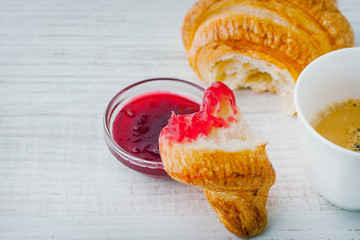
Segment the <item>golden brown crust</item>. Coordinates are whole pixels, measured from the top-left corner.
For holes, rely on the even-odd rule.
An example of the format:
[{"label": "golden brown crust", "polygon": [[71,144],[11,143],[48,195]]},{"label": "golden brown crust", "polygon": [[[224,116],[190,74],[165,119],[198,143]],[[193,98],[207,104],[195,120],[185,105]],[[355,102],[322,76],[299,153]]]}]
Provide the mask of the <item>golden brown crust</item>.
[{"label": "golden brown crust", "polygon": [[266,226],[267,222],[267,212],[265,207],[267,199],[267,195],[268,189],[266,190],[259,190],[256,194],[251,192],[242,192],[237,195],[217,191],[205,190],[206,197],[218,216],[220,220],[229,231],[242,238],[246,238],[260,234]]},{"label": "golden brown crust", "polygon": [[300,73],[306,65],[316,58],[330,51],[346,47],[354,46],[354,36],[350,25],[338,9],[334,0],[314,0],[310,1],[296,0],[270,0],[266,1],[260,0],[256,1],[250,0],[199,0],[188,12],[184,20],[182,31],[183,41],[187,52],[187,56],[191,66],[198,74],[201,79],[207,81],[206,70],[219,56],[230,53],[242,54],[252,58],[264,60],[282,69],[287,69],[295,81]]},{"label": "golden brown crust", "polygon": [[267,156],[264,145],[257,146],[255,150],[246,150],[234,152],[227,152],[218,150],[202,149],[194,149],[191,144],[170,143],[164,138],[160,136],[159,142],[161,156],[165,170],[173,178],[182,182],[204,188],[207,198],[217,214],[220,220],[228,230],[237,235],[244,238],[256,235],[262,232],[266,225],[267,219],[267,212],[265,208],[267,200],[268,191],[275,181],[275,172]]}]

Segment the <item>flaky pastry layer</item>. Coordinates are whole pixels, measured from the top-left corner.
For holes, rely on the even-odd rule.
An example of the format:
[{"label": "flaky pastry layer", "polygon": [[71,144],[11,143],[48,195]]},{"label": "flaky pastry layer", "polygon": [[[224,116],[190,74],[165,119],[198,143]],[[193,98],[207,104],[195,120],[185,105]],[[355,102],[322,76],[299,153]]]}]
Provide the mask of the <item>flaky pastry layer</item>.
[{"label": "flaky pastry layer", "polygon": [[[288,0],[200,0],[188,12],[184,20],[182,31],[183,40],[190,65],[202,80],[209,82],[222,81],[233,87],[249,87],[259,92],[267,90],[275,92],[282,97],[284,110],[289,113],[295,112],[292,102],[292,90],[301,71],[314,59],[326,53],[337,49],[354,46],[354,35],[350,25],[337,7],[336,0],[314,0],[310,1],[296,0],[292,1]],[[270,65],[265,68],[260,61],[264,61]],[[239,70],[235,69],[241,63],[245,63]],[[245,64],[249,62],[252,68]],[[285,74],[278,74],[285,71]]]},{"label": "flaky pastry layer", "polygon": [[178,143],[170,143],[164,138],[160,137],[159,143],[162,160],[165,169],[170,176],[176,180],[182,182],[200,187],[204,189],[209,202],[217,214],[220,220],[229,231],[243,238],[247,238],[261,233],[264,229],[267,223],[267,212],[265,208],[269,189],[274,184],[276,175],[274,170],[267,156],[265,149],[265,144],[255,147],[255,150],[247,150],[231,152],[227,152],[219,150],[203,149],[193,148],[189,145]]}]

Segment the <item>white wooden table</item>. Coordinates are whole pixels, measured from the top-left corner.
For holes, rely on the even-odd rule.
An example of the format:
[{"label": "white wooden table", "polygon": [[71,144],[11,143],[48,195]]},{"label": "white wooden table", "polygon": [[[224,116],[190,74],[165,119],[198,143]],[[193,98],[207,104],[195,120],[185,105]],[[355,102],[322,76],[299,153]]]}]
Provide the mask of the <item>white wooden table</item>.
[{"label": "white wooden table", "polygon": [[[173,0],[87,0],[0,0],[0,239],[201,239],[234,239],[238,238],[225,229],[209,206],[201,189],[181,184],[169,179],[151,177],[132,171],[117,161],[108,150],[103,138],[102,118],[107,104],[114,94],[126,86],[137,81],[154,77],[174,77],[189,80],[204,86],[189,67],[181,39],[180,28],[185,12],[196,0],[177,1]],[[236,91],[238,103],[248,123],[268,141],[267,151],[277,173],[277,182],[270,190],[267,208],[269,213],[267,226],[263,234],[253,239],[360,239],[360,212],[352,212],[339,209],[333,206],[316,193],[306,179],[299,157],[296,135],[296,117],[290,117],[282,113],[279,99],[273,93],[256,94],[248,90]],[[360,45],[360,0],[340,0],[339,7],[352,24],[356,37],[356,44]]]}]

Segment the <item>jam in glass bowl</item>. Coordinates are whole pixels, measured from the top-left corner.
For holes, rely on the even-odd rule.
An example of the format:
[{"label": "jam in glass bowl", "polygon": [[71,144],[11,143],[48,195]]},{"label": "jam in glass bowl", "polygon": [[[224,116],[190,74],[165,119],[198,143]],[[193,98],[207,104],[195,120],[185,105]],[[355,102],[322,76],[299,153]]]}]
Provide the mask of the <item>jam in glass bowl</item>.
[{"label": "jam in glass bowl", "polygon": [[157,78],[141,81],[127,87],[114,96],[107,108],[104,117],[105,140],[112,154],[122,163],[128,167],[136,171],[152,175],[165,176],[167,175],[163,167],[159,151],[158,139],[161,129],[166,125],[172,113],[179,114],[189,114],[198,111],[203,95],[204,89],[197,85],[183,80],[171,78]]}]

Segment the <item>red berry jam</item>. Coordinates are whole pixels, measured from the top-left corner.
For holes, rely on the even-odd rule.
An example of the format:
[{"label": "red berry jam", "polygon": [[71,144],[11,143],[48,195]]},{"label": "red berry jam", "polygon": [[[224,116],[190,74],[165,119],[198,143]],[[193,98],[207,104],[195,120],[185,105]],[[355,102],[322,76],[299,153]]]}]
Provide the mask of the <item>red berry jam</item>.
[{"label": "red berry jam", "polygon": [[166,138],[170,142],[189,142],[194,140],[200,136],[208,136],[213,128],[228,128],[232,122],[237,122],[236,115],[239,111],[236,105],[234,93],[224,84],[220,82],[214,82],[205,91],[202,104],[199,111],[195,113],[186,115],[178,115],[173,114],[169,120],[167,126],[161,131],[161,135]]},{"label": "red berry jam", "polygon": [[145,160],[161,162],[158,140],[160,132],[167,123],[172,114],[172,112],[178,115],[189,114],[199,111],[199,104],[181,96],[166,92],[156,92],[137,97],[124,106],[116,117],[113,123],[113,137],[116,143],[123,149],[132,155]]}]

